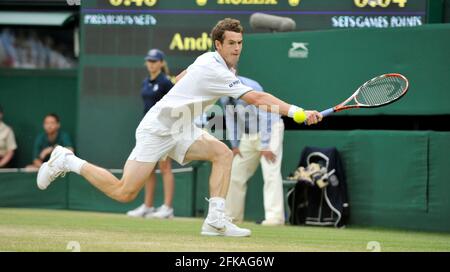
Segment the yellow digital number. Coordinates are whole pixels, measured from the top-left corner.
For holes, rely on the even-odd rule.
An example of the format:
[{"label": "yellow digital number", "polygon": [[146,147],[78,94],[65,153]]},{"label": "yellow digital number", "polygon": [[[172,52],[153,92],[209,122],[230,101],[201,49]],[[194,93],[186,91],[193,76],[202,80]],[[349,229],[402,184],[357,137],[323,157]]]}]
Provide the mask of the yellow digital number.
[{"label": "yellow digital number", "polygon": [[367,6],[369,6],[373,8],[378,7],[384,8],[388,8],[391,4],[399,4],[397,5],[401,8],[403,8],[406,6],[407,2],[407,0],[354,0],[354,3],[356,7],[363,8]]},{"label": "yellow digital number", "polygon": [[143,5],[151,7],[152,6],[156,5],[157,1],[158,0],[109,0],[110,4],[113,6],[121,6],[121,5],[125,6],[129,6],[133,5],[138,7],[142,7]]},{"label": "yellow digital number", "polygon": [[379,0],[377,1],[379,6],[385,8],[389,6],[391,1],[392,0]]},{"label": "yellow digital number", "polygon": [[354,0],[355,7],[356,6],[360,8],[363,8],[364,7],[368,4],[369,0]]},{"label": "yellow digital number", "polygon": [[120,6],[121,5],[123,1],[121,0],[111,0],[109,1],[111,5],[116,6]]},{"label": "yellow digital number", "polygon": [[145,5],[148,6],[154,6],[156,4],[157,0],[145,0]]},{"label": "yellow digital number", "polygon": [[131,2],[134,2],[135,6],[141,7],[143,3],[143,0],[131,0]]},{"label": "yellow digital number", "polygon": [[136,6],[142,6],[142,4],[143,0],[124,0],[123,3],[124,6],[131,6],[133,4]]},{"label": "yellow digital number", "polygon": [[404,8],[406,6],[407,0],[392,0],[392,2],[398,4],[399,7]]}]

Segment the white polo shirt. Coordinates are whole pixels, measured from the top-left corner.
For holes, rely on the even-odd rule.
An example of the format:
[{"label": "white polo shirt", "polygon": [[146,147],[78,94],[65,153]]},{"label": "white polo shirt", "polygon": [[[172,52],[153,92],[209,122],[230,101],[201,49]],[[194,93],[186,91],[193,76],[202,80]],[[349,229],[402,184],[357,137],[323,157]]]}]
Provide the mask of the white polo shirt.
[{"label": "white polo shirt", "polygon": [[208,52],[198,57],[195,62],[188,67],[183,78],[175,84],[173,88],[157,103],[148,111],[138,127],[138,130],[147,130],[165,135],[172,134],[174,125],[182,120],[182,122],[192,124],[193,120],[200,115],[216,102],[221,96],[230,96],[237,99],[246,93],[252,90],[252,88],[244,85],[228,67],[218,52]]}]

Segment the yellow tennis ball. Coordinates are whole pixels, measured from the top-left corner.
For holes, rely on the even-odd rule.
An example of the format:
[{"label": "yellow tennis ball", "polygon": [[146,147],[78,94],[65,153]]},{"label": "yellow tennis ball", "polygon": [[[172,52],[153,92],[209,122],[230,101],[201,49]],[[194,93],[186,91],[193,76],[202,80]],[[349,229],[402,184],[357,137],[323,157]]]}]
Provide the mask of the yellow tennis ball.
[{"label": "yellow tennis ball", "polygon": [[306,121],[307,117],[304,111],[303,110],[299,110],[295,112],[293,116],[293,120],[297,123],[302,123]]}]

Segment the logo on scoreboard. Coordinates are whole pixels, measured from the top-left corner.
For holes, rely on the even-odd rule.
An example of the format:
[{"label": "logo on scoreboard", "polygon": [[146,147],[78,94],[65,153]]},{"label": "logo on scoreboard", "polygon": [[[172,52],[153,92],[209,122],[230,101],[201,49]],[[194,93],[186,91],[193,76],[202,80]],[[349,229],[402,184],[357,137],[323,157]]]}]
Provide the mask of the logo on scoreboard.
[{"label": "logo on scoreboard", "polygon": [[308,58],[309,52],[308,45],[310,44],[303,42],[292,42],[292,46],[289,50],[288,53],[288,57],[291,58],[302,58],[300,59]]}]

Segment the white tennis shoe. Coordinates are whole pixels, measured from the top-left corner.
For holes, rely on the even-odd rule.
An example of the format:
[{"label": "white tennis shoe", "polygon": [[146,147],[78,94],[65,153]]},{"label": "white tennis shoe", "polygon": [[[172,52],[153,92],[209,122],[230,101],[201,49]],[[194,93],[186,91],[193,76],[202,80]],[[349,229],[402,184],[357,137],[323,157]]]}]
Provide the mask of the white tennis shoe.
[{"label": "white tennis shoe", "polygon": [[174,209],[171,207],[167,206],[164,204],[160,207],[153,213],[145,216],[147,218],[166,219],[170,219],[174,217]]},{"label": "white tennis shoe", "polygon": [[242,237],[246,237],[251,235],[251,230],[239,227],[232,223],[232,219],[230,217],[226,216],[224,212],[215,210],[211,212],[205,220],[202,226],[201,233],[202,235],[211,236],[219,236]]},{"label": "white tennis shoe", "polygon": [[70,171],[67,165],[66,155],[73,155],[73,152],[68,149],[58,145],[54,149],[51,154],[50,158],[47,162],[43,163],[39,170],[37,177],[37,185],[41,190],[45,190],[56,178],[60,177],[64,177],[66,173]]},{"label": "white tennis shoe", "polygon": [[127,214],[128,216],[133,217],[145,217],[150,214],[154,213],[157,210],[153,207],[148,207],[144,204],[142,204],[142,205],[133,210],[128,211]]}]

